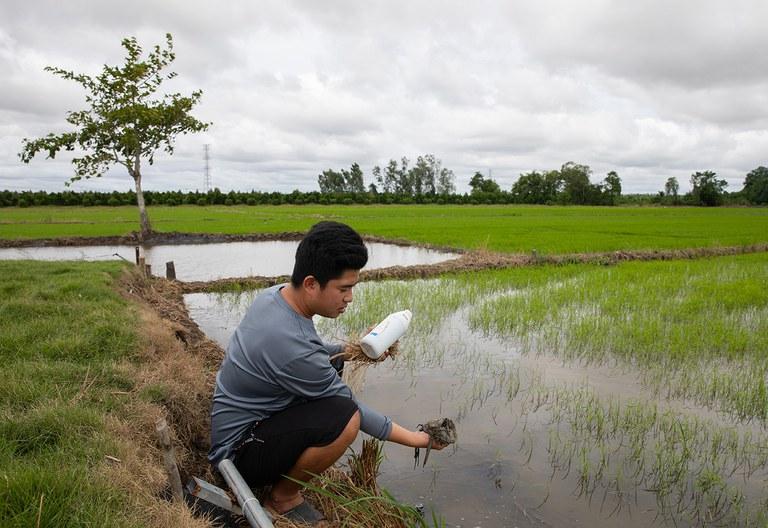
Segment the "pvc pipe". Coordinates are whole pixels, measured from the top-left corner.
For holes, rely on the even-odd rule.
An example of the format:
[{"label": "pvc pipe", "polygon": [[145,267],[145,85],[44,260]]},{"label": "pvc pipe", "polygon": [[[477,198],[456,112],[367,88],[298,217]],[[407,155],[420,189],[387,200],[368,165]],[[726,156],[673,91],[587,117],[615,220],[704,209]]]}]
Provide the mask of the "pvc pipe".
[{"label": "pvc pipe", "polygon": [[274,528],[272,521],[267,513],[261,506],[248,485],[238,471],[232,461],[228,459],[224,459],[219,463],[218,468],[232,491],[233,491],[242,509],[245,518],[253,528]]}]

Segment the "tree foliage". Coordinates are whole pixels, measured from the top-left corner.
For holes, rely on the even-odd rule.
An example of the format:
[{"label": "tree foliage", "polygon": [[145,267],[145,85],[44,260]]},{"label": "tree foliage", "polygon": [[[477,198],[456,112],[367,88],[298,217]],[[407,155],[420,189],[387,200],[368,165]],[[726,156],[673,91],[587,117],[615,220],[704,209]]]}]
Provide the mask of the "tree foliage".
[{"label": "tree foliage", "polygon": [[563,183],[563,202],[578,205],[583,205],[595,203],[600,193],[599,189],[590,183],[590,177],[592,172],[589,166],[571,162],[564,163],[560,170],[560,177]]},{"label": "tree foliage", "polygon": [[616,205],[621,195],[622,186],[621,185],[621,179],[615,171],[609,171],[607,174],[603,182],[601,190],[604,198],[604,202],[609,205]]},{"label": "tree foliage", "polygon": [[[391,158],[383,170],[380,166],[373,167],[372,172],[373,180],[368,187],[369,192],[390,195],[413,197],[447,195],[455,192],[454,175],[452,171],[442,166],[442,161],[430,153],[423,156],[418,156],[415,165],[411,166],[408,158],[402,157],[399,163]],[[325,194],[338,193],[361,193],[365,191],[364,176],[358,164],[354,163],[349,171],[343,170],[339,172],[329,169],[318,176],[318,183],[321,193]]]},{"label": "tree foliage", "polygon": [[471,189],[471,195],[477,195],[483,193],[497,193],[502,190],[496,181],[490,178],[485,178],[478,170],[469,181],[469,185]]},{"label": "tree foliage", "polygon": [[531,204],[550,204],[556,202],[558,193],[562,190],[562,183],[559,172],[555,170],[542,173],[537,171],[521,174],[517,181],[513,184],[511,192],[516,203]]},{"label": "tree foliage", "polygon": [[743,192],[748,200],[754,204],[768,204],[768,167],[760,166],[748,173],[745,180]]},{"label": "tree foliage", "polygon": [[679,187],[679,183],[676,177],[671,177],[666,180],[664,191],[664,195],[671,200],[673,204],[678,204]]},{"label": "tree foliage", "polygon": [[352,163],[350,170],[342,169],[340,172],[329,169],[322,172],[318,177],[318,183],[321,193],[360,193],[365,192],[365,187],[363,179],[363,173],[358,163]]},{"label": "tree foliage", "polygon": [[697,170],[691,177],[690,181],[692,186],[691,197],[692,202],[697,205],[714,206],[721,205],[723,202],[724,193],[727,186],[726,180],[718,179],[715,172],[711,171],[698,172]]},{"label": "tree foliage", "polygon": [[23,162],[28,163],[41,151],[53,159],[59,151],[78,151],[72,161],[76,173],[66,184],[85,178],[100,177],[115,164],[123,166],[134,181],[141,220],[141,235],[148,236],[151,230],[141,187],[142,173],[141,161],[145,160],[151,165],[158,149],[173,155],[175,138],[180,134],[203,131],[210,125],[191,117],[190,112],[200,99],[203,92],[194,90],[189,96],[173,93],[156,96],[163,82],[175,78],[177,73],[164,71],[174,59],[172,35],[166,34],[166,47],[155,46],[144,59],[142,48],[135,38],[122,39],[122,45],[126,51],[125,63],[120,66],[105,66],[100,74],[93,76],[73,72],[55,67],[46,67],[46,71],[80,84],[86,91],[87,109],[67,112],[66,120],[76,130],[32,140],[24,138],[22,151],[19,155]]}]

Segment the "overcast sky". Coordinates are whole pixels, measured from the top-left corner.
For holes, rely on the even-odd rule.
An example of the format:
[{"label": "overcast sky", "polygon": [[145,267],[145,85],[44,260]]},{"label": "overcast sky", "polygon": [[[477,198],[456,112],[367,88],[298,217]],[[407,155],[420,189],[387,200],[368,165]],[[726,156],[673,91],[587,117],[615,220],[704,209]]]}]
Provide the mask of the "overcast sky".
[{"label": "overcast sky", "polygon": [[[104,64],[119,64],[124,56],[121,38],[135,35],[146,48],[163,42],[166,31],[173,34],[177,59],[172,67],[179,75],[167,89],[187,93],[200,88],[205,94],[193,115],[213,124],[206,133],[179,137],[174,157],[161,156],[145,171],[144,189],[203,189],[203,144],[210,144],[212,181],[223,190],[317,190],[317,175],[326,168],[340,169],[359,162],[370,184],[372,166],[394,159],[432,153],[455,173],[458,190],[464,192],[474,171],[490,174],[507,190],[524,171],[554,169],[569,161],[590,165],[595,183],[613,169],[622,177],[624,192],[656,192],[674,175],[687,191],[691,172],[711,169],[727,180],[731,191],[740,190],[747,171],[768,163],[768,3],[764,0],[518,1],[254,1],[201,2],[196,0],[151,2],[2,0],[0,16],[0,188],[61,190],[73,170],[66,157],[50,161],[41,156],[24,166],[17,157],[23,139],[67,130],[66,111],[85,108],[81,87],[42,70],[48,64],[96,75]],[[101,179],[74,184],[73,189],[124,190],[133,186],[124,169],[115,169]]]}]

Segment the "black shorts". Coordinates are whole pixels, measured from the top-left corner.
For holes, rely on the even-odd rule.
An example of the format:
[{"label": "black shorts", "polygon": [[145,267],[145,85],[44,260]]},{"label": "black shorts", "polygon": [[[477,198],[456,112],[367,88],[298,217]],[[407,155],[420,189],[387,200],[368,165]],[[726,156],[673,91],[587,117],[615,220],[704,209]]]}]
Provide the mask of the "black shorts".
[{"label": "black shorts", "polygon": [[233,462],[250,487],[259,487],[274,483],[292,468],[302,453],[308,448],[328,445],[338,438],[358,408],[355,402],[347,397],[336,396],[307,402],[288,408],[249,428],[235,450]]}]

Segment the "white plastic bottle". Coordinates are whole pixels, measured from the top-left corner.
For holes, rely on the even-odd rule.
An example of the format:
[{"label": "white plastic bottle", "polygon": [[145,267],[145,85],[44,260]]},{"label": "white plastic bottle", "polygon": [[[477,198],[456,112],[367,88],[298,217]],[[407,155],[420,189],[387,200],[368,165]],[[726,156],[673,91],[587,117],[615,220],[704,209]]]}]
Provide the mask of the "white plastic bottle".
[{"label": "white plastic bottle", "polygon": [[367,334],[360,342],[363,352],[372,359],[377,359],[396,341],[407,331],[412,317],[411,310],[404,310],[389,315]]}]

